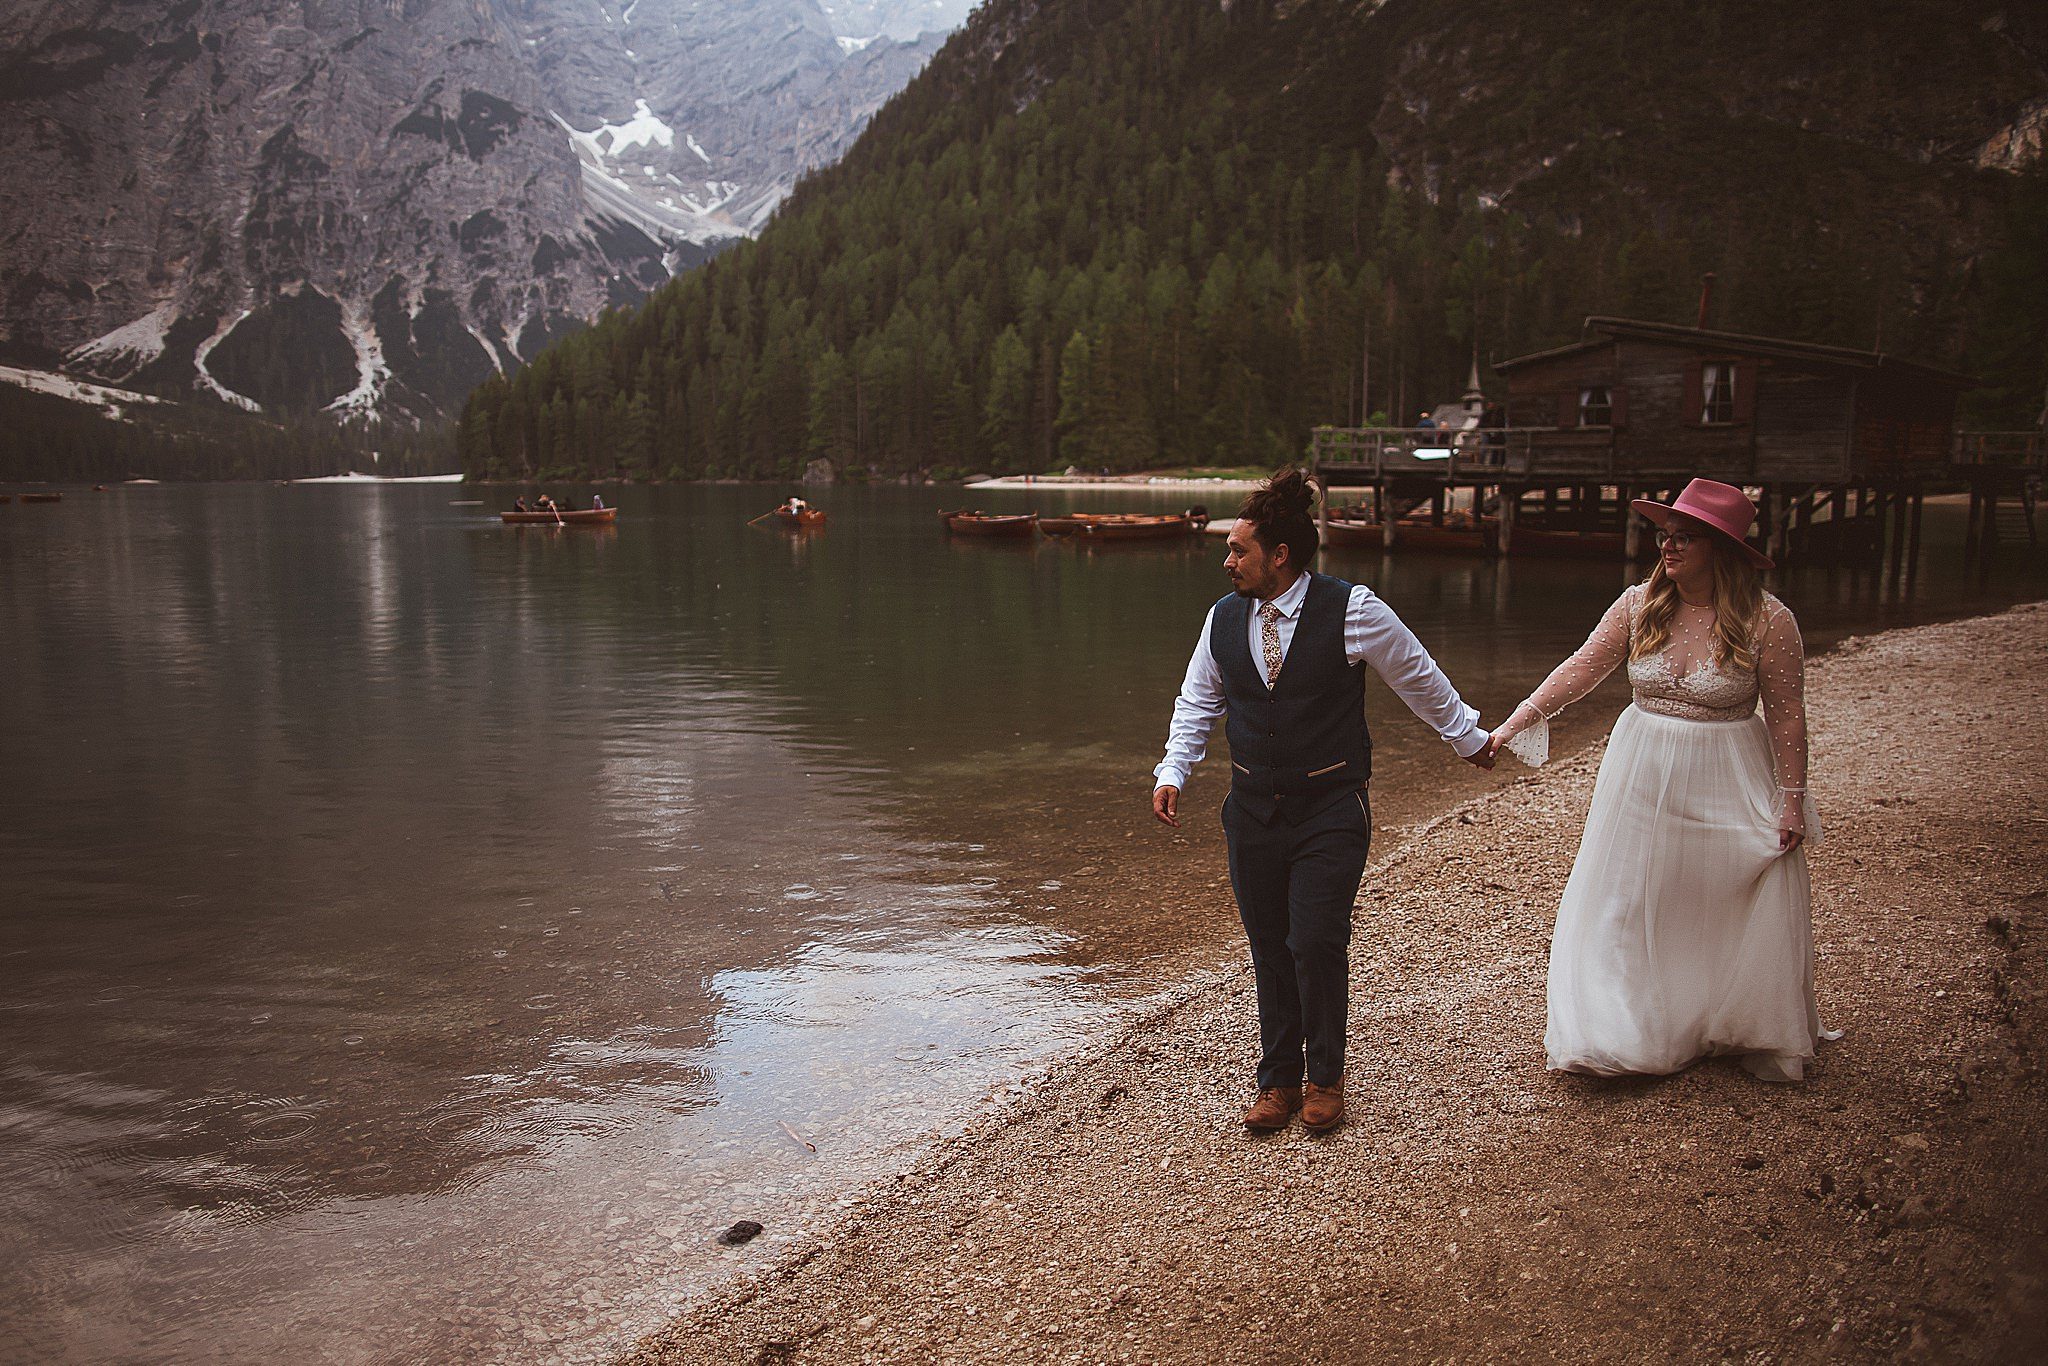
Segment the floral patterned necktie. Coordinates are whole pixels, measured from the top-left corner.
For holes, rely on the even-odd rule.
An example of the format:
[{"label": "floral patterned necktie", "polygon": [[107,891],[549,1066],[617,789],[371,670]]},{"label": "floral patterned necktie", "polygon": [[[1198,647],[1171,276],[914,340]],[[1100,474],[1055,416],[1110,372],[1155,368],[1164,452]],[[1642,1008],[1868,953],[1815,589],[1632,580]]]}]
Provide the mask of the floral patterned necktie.
[{"label": "floral patterned necktie", "polygon": [[1282,611],[1276,604],[1268,602],[1258,610],[1262,623],[1261,634],[1267,686],[1270,690],[1275,686],[1282,667],[1283,659],[1277,623]]}]

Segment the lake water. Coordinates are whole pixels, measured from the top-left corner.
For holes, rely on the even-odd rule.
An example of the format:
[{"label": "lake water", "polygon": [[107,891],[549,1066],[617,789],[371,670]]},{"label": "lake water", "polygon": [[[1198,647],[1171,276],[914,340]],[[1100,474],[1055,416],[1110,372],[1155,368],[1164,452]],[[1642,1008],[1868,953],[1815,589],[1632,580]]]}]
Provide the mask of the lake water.
[{"label": "lake water", "polygon": [[[1197,967],[1238,953],[1216,826],[1219,760],[1196,778],[1180,835],[1149,821],[1149,775],[1204,608],[1225,589],[1216,538],[1125,549],[948,541],[933,514],[968,497],[986,509],[1171,508],[1214,494],[836,488],[818,494],[832,521],[810,535],[745,524],[782,491],[724,486],[618,490],[615,532],[505,529],[467,497],[507,504],[511,491],[422,486],[133,487],[0,511],[0,1023],[0,1357],[19,1361],[587,1359],[655,1326],[689,1294],[768,1255],[1044,1063]],[[1617,564],[1327,555],[1323,568],[1376,585],[1489,717],[1498,717],[1581,639],[1625,580]],[[1867,572],[1798,570],[1783,584],[1812,641],[2044,595],[2042,556],[2015,548],[1985,585],[1960,568],[1960,508],[1931,506],[1925,564],[1909,593]],[[1375,808],[1382,839],[1499,779],[1470,770],[1374,686]],[[1601,732],[1621,699],[1614,681],[1561,727],[1565,746]],[[743,1250],[713,1240],[742,1217],[770,1230]]]}]

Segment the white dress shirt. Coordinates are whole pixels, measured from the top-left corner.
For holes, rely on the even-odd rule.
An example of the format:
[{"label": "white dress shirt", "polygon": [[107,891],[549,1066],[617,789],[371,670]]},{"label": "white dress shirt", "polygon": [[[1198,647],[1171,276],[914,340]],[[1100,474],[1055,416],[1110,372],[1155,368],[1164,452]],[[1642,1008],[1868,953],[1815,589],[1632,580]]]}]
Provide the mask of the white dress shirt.
[{"label": "white dress shirt", "polygon": [[[1483,749],[1490,736],[1477,726],[1479,712],[1465,703],[1422,644],[1386,603],[1364,585],[1353,585],[1346,608],[1344,635],[1347,662],[1367,665],[1384,680],[1417,717],[1433,728],[1463,758]],[[1214,607],[1206,618],[1175,704],[1163,761],[1155,769],[1156,786],[1185,787],[1188,774],[1205,755],[1209,732],[1226,711],[1225,683],[1209,647]],[[1305,572],[1271,602],[1281,610],[1277,625],[1283,662],[1292,641],[1311,578]],[[1260,602],[1255,600],[1247,621],[1247,643],[1254,663],[1264,659]]]}]

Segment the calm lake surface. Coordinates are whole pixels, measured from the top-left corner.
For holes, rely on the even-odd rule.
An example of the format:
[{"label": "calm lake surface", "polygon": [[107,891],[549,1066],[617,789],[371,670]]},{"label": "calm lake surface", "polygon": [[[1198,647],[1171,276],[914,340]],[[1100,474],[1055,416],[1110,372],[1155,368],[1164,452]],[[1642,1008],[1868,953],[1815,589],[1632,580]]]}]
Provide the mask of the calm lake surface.
[{"label": "calm lake surface", "polygon": [[[1231,510],[1229,493],[823,489],[829,528],[803,536],[745,523],[784,491],[745,486],[605,490],[624,511],[616,532],[501,528],[491,514],[514,490],[364,486],[133,487],[0,511],[0,1024],[0,1356],[10,1360],[518,1360],[598,1357],[658,1323],[689,1293],[769,1255],[1001,1091],[1199,964],[1237,954],[1216,826],[1220,759],[1197,774],[1180,837],[1148,821],[1149,775],[1204,608],[1225,590],[1219,540],[1109,549],[949,542],[933,515],[942,506]],[[1492,720],[1579,642],[1626,579],[1617,564],[1335,554],[1321,567],[1379,588]],[[2011,548],[1987,586],[1963,577],[1959,507],[1932,505],[1923,568],[1909,593],[1850,570],[1795,570],[1780,587],[1815,642],[2045,595],[2042,555]],[[1384,838],[1488,785],[1374,686],[1375,810]],[[1599,734],[1621,701],[1615,684],[1568,716],[1561,744]],[[719,1248],[714,1235],[741,1217],[769,1225],[748,1249]]]}]

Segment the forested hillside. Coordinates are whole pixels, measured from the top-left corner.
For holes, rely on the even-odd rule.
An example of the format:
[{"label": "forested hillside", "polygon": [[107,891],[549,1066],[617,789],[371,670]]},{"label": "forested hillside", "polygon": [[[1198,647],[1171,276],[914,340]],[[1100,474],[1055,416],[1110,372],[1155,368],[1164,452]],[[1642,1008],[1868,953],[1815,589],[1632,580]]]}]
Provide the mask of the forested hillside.
[{"label": "forested hillside", "polygon": [[1973,398],[1980,421],[2025,422],[2048,380],[2048,263],[2039,258],[2040,169],[2010,130],[2048,97],[2038,20],[1970,1],[1527,5],[1508,0],[1240,0],[1226,8],[1180,0],[991,0],[836,166],[804,183],[763,235],[475,392],[459,432],[466,470],[478,477],[789,475],[819,455],[856,474],[1269,462],[1300,451],[1310,428],[1455,398],[1473,353],[1496,359],[1572,339],[1590,312],[1691,322],[1702,271],[1720,275],[1713,326],[1883,349],[1981,372],[1994,384]]}]

